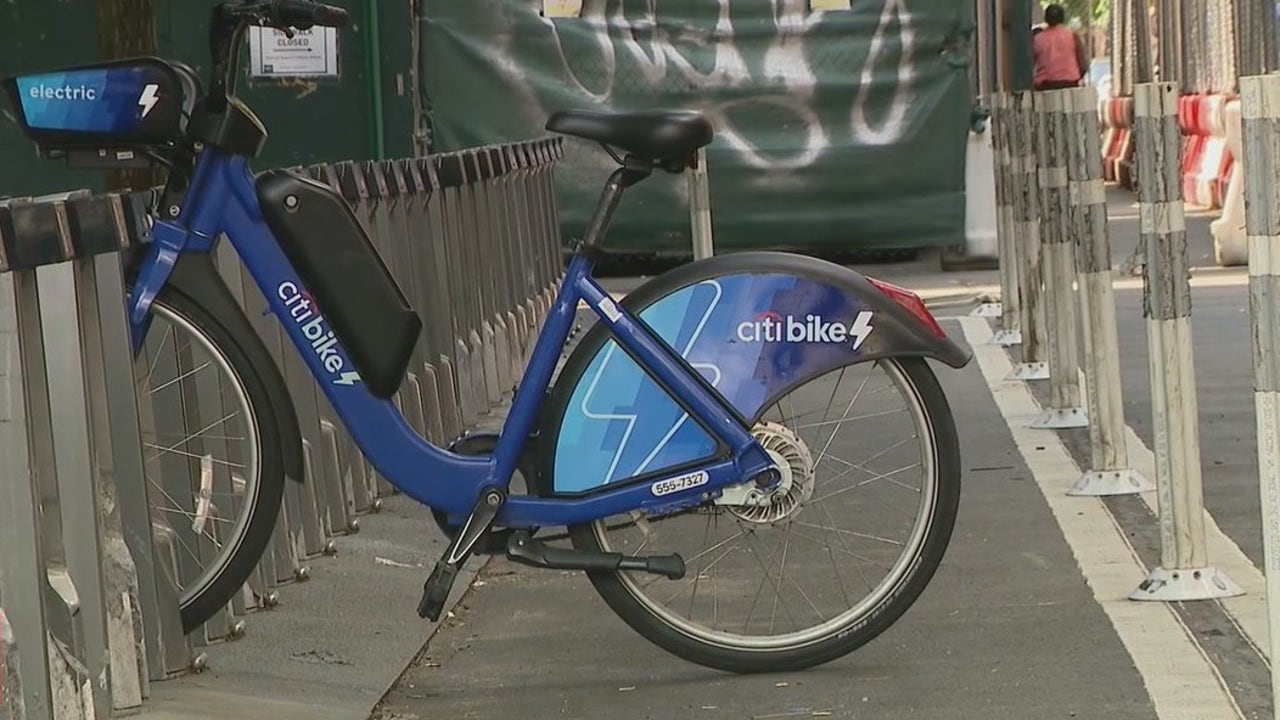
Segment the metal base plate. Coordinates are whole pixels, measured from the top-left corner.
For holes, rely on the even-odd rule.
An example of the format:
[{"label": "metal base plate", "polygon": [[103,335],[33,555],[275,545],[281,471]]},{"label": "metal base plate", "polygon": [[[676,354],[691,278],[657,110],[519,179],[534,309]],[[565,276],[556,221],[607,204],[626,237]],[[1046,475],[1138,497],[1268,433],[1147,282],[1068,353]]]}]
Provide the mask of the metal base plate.
[{"label": "metal base plate", "polygon": [[1000,317],[1002,314],[1002,307],[1000,303],[982,303],[969,314],[974,317]]},{"label": "metal base plate", "polygon": [[993,335],[990,341],[991,344],[1003,346],[1016,346],[1022,344],[1022,335],[1020,330],[1005,330],[1001,329],[996,331]]},{"label": "metal base plate", "polygon": [[1043,411],[1028,427],[1043,429],[1058,429],[1088,427],[1088,420],[1086,411],[1080,407],[1057,409],[1050,408]]},{"label": "metal base plate", "polygon": [[1035,362],[1031,363],[1020,363],[1014,366],[1013,370],[1007,379],[1028,381],[1037,380],[1048,380],[1050,376],[1047,362]]},{"label": "metal base plate", "polygon": [[1155,485],[1139,473],[1131,469],[1092,471],[1087,472],[1065,493],[1070,496],[1106,496],[1132,494],[1156,490]]},{"label": "metal base plate", "polygon": [[1200,568],[1183,568],[1168,570],[1158,567],[1152,570],[1144,582],[1129,595],[1129,599],[1143,601],[1176,601],[1218,599],[1243,595],[1244,591],[1214,567],[1209,566]]}]

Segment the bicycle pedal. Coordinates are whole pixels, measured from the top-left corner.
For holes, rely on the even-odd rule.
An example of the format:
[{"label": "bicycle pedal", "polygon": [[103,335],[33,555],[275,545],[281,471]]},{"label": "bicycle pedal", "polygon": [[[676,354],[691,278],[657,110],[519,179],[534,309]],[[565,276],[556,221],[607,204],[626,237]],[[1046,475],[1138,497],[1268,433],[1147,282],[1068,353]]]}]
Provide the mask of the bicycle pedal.
[{"label": "bicycle pedal", "polygon": [[685,564],[680,554],[646,556],[628,556],[618,553],[591,552],[582,550],[553,547],[533,538],[525,531],[512,533],[507,544],[507,557],[513,561],[539,568],[596,571],[634,570],[665,576],[675,581],[685,575]]},{"label": "bicycle pedal", "polygon": [[434,622],[438,621],[457,576],[458,568],[442,559],[434,568],[424,585],[423,594],[418,606],[418,614],[420,618],[428,619]]}]

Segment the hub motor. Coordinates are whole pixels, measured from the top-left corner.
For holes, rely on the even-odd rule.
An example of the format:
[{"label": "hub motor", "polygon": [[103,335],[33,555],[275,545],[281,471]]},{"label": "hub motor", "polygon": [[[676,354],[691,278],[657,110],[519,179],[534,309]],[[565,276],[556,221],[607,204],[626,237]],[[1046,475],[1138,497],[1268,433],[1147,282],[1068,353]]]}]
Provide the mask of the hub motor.
[{"label": "hub motor", "polygon": [[815,476],[813,459],[807,444],[789,427],[770,421],[762,421],[751,432],[780,467],[781,481],[771,493],[754,489],[750,484],[731,489],[717,503],[742,520],[762,524],[775,522],[798,513],[803,503],[812,496]]}]

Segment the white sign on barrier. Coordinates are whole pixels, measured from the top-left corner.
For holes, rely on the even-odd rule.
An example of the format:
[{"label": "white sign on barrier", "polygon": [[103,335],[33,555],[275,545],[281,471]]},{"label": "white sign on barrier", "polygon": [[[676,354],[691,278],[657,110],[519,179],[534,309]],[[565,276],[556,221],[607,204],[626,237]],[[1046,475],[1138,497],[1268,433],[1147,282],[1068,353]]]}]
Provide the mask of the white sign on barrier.
[{"label": "white sign on barrier", "polygon": [[294,30],[291,38],[283,32],[272,28],[254,27],[250,29],[251,76],[276,78],[293,77],[339,77],[337,39],[338,33],[335,28],[315,26],[306,30]]}]

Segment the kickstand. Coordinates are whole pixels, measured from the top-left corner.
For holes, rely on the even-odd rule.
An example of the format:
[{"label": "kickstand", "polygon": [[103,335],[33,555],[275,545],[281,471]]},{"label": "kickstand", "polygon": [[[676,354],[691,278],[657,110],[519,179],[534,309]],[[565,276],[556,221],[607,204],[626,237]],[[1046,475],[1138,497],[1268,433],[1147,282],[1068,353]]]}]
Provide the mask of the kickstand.
[{"label": "kickstand", "polygon": [[423,594],[418,607],[419,616],[433,621],[438,621],[459,571],[479,542],[490,530],[506,498],[505,493],[497,489],[489,489],[481,495],[466,522],[456,535],[424,584]]}]

